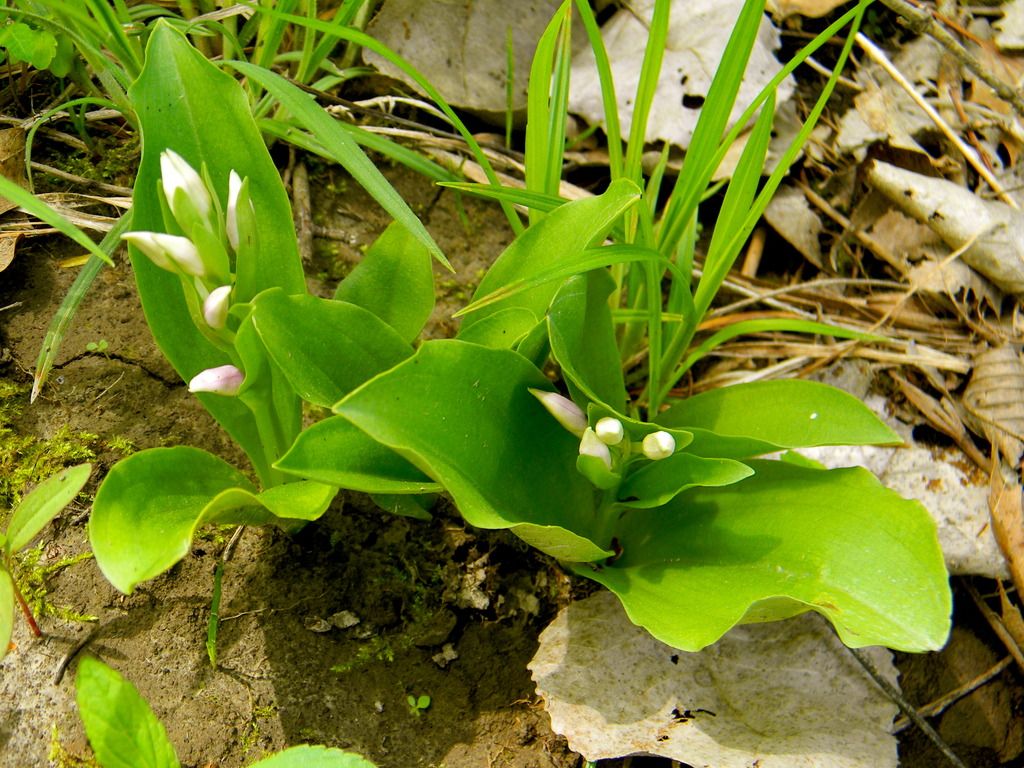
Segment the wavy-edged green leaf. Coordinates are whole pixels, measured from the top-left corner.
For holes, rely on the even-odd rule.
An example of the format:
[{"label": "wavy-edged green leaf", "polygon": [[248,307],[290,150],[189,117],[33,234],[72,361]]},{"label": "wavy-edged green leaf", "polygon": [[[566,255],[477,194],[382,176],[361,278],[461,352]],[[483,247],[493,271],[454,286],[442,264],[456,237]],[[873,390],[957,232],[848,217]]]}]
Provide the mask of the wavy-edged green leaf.
[{"label": "wavy-edged green leaf", "polygon": [[679,451],[665,459],[647,462],[628,475],[619,488],[618,502],[624,506],[634,508],[652,508],[664,505],[684,490],[697,486],[718,487],[738,482],[754,474],[748,465],[729,459],[711,459],[699,457],[684,451]]},{"label": "wavy-edged green leaf", "polygon": [[[289,294],[305,293],[305,284],[287,195],[252,117],[243,90],[233,78],[219,70],[189,44],[183,35],[162,20],[156,22],[148,43],[145,68],[129,91],[141,125],[143,154],[135,186],[132,227],[138,231],[163,231],[163,216],[157,191],[160,174],[159,154],[170,147],[198,170],[204,164],[224,206],[226,202],[229,171],[233,169],[243,178],[248,178],[250,195],[255,207],[259,246],[255,258],[239,260],[234,300],[243,303],[268,287],[280,287]],[[225,353],[213,345],[193,323],[179,277],[155,266],[131,247],[132,262],[144,312],[158,346],[184,381],[203,370],[232,362]],[[200,401],[258,464],[263,451],[260,434],[249,409],[239,399],[201,395]]]},{"label": "wavy-edged green leaf", "polygon": [[668,645],[694,652],[712,643],[740,621],[774,619],[813,609],[834,623],[842,642],[851,646],[884,645],[904,651],[936,650],[944,644],[950,628],[951,595],[933,520],[921,504],[903,498],[883,487],[872,474],[860,468],[816,470],[781,462],[753,461],[754,476],[723,488],[695,488],[684,492],[664,508],[627,513],[617,523],[621,555],[610,565],[595,570],[578,566],[577,571],[607,586],[619,596],[631,619]]},{"label": "wavy-edged green leaf", "polygon": [[348,489],[375,494],[414,494],[440,492],[440,486],[398,454],[375,440],[342,416],[334,416],[316,423],[301,433],[287,453],[275,464],[276,468],[287,473]]},{"label": "wavy-edged green leaf", "polygon": [[64,469],[41,483],[25,496],[11,515],[6,533],[7,539],[5,547],[8,554],[18,551],[32,540],[66,505],[72,501],[86,483],[92,471],[92,466],[87,463]]},{"label": "wavy-edged green leaf", "polygon": [[179,763],[164,728],[134,686],[113,669],[91,657],[83,657],[79,663],[76,678],[76,699],[87,737],[98,761],[104,768],[178,768]]},{"label": "wavy-edged green leaf", "polygon": [[437,340],[424,343],[415,356],[367,383],[337,404],[334,410],[381,443],[396,451],[442,485],[452,496],[468,523],[485,528],[512,528],[531,525],[522,531],[558,557],[596,559],[610,554],[588,540],[594,525],[594,489],[575,469],[578,441],[555,421],[529,392],[529,387],[548,389],[551,384],[535,367],[514,351],[490,349],[456,340]]},{"label": "wavy-edged green leaf", "polygon": [[442,251],[404,200],[362,150],[308,94],[271,70],[245,61],[228,61],[227,65],[237,70],[272,94],[300,125],[310,131],[330,154],[333,159],[345,168],[362,187],[397,221],[406,227],[438,261],[451,268]]},{"label": "wavy-edged green leaf", "polygon": [[302,745],[288,749],[252,764],[249,768],[376,768],[375,764],[358,755],[340,750],[317,745]]},{"label": "wavy-edged green leaf", "polygon": [[309,402],[329,408],[350,391],[380,372],[392,367],[412,354],[412,347],[386,322],[369,310],[351,303],[304,295],[288,296],[279,290],[268,290],[258,296],[253,306],[252,321],[269,354],[299,395]]},{"label": "wavy-edged green leaf", "polygon": [[[632,182],[620,180],[612,183],[602,195],[564,204],[518,236],[498,258],[481,281],[474,295],[474,302],[508,285],[528,280],[536,275],[565,264],[574,264],[588,248],[598,245],[622,213],[639,200],[641,191]],[[463,329],[502,309],[515,305],[530,310],[538,318],[542,317],[558,288],[557,282],[548,281],[515,295],[479,308],[463,319]]]},{"label": "wavy-edged green leaf", "polygon": [[433,274],[429,251],[399,222],[392,222],[368,249],[360,262],[339,285],[334,298],[367,309],[393,328],[403,340],[410,343],[417,338],[433,311],[435,300]]},{"label": "wavy-edged green leaf", "polygon": [[[680,401],[657,417],[658,424],[692,430],[695,436],[688,450],[698,455],[740,458],[783,449],[829,445],[900,444],[902,439],[889,428],[860,400],[836,388],[816,382],[801,380],[779,380],[747,383],[712,390]],[[727,439],[716,443],[717,435]]]},{"label": "wavy-edged green leaf", "polygon": [[197,528],[204,523],[243,524],[257,525],[314,519],[325,510],[335,492],[333,487],[312,482],[275,486],[261,495],[243,474],[220,459],[197,448],[180,446],[145,450],[127,457],[112,468],[97,491],[88,527],[90,542],[98,565],[110,583],[122,592],[129,593],[141,582],[162,574],[187,554]]},{"label": "wavy-edged green leaf", "polygon": [[16,600],[12,578],[5,568],[0,567],[0,661],[7,654],[13,632],[15,613]]},{"label": "wavy-edged green leaf", "polygon": [[618,412],[625,411],[627,396],[608,298],[615,289],[615,282],[606,270],[598,270],[575,276],[566,281],[555,296],[548,312],[548,329],[553,355],[571,386],[586,395],[587,399],[602,403]]}]

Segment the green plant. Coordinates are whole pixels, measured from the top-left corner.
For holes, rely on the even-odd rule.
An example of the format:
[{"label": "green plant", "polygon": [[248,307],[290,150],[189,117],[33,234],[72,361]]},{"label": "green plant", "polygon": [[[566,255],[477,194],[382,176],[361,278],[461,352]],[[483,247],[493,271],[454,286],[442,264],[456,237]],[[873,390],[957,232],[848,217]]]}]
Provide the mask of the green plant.
[{"label": "green plant", "polygon": [[431,707],[431,697],[425,694],[417,696],[409,694],[406,699],[408,705],[412,713],[418,717],[420,716]]},{"label": "green plant", "polygon": [[[80,661],[76,679],[76,697],[80,716],[98,763],[104,768],[176,768],[180,765],[164,728],[134,686],[114,670],[96,659],[85,657]],[[357,755],[328,747],[304,745],[290,748],[252,764],[252,768],[374,768],[372,763]]]},{"label": "green plant", "polygon": [[[711,349],[738,334],[778,329],[873,341],[864,332],[795,319],[741,322],[698,340],[698,329],[738,252],[825,104],[854,38],[850,33],[839,63],[794,144],[758,190],[772,123],[775,80],[732,129],[725,131],[764,4],[746,2],[703,108],[681,173],[661,206],[662,168],[645,181],[639,165],[643,131],[665,42],[669,3],[656,2],[628,149],[623,155],[609,67],[587,2],[576,3],[600,67],[605,95],[612,181],[603,195],[565,203],[557,195],[564,140],[571,4],[564,3],[539,44],[530,79],[526,190],[459,185],[463,189],[531,208],[530,225],[498,259],[480,283],[456,339],[423,342],[413,357],[380,374],[332,405],[336,415],[307,429],[276,466],[296,475],[347,486],[349,467],[362,465],[356,444],[367,436],[402,457],[449,492],[467,521],[483,528],[505,528],[616,593],[632,620],[668,644],[691,651],[708,645],[738,622],[772,620],[814,609],[831,620],[843,641],[853,646],[880,644],[915,651],[939,648],[948,634],[951,598],[933,523],[923,507],[889,492],[863,469],[823,470],[792,451],[804,447],[835,444],[893,444],[901,441],[857,399],[823,385],[804,381],[767,381],[730,387],[685,399],[672,397],[673,388]],[[697,205],[724,153],[760,109],[726,193],[698,279],[696,268]],[[869,2],[862,1],[797,56],[797,63],[848,24],[858,25]],[[555,393],[542,371],[549,360],[557,363],[567,397]],[[315,376],[309,365],[291,376]],[[781,462],[760,457],[786,451]]]},{"label": "green plant", "polygon": [[42,634],[28,605],[12,574],[14,568],[13,557],[21,550],[68,504],[72,501],[87,481],[92,469],[90,464],[82,464],[64,470],[39,484],[12,510],[4,533],[0,533],[0,660],[7,652],[13,628],[15,605],[19,606],[34,635],[38,637]]},{"label": "green plant", "polygon": [[[423,495],[446,490],[471,525],[505,529],[615,592],[634,621],[676,648],[699,650],[739,622],[773,620],[814,609],[831,620],[845,643],[921,650],[940,647],[949,631],[950,595],[932,521],[920,505],[895,495],[862,469],[823,470],[792,451],[822,444],[894,444],[900,440],[858,400],[830,387],[805,381],[760,381],[677,400],[671,388],[705,354],[732,334],[765,330],[765,324],[740,323],[696,343],[701,321],[745,239],[834,85],[838,67],[784,162],[757,191],[772,123],[772,85],[746,113],[760,111],[726,195],[695,287],[696,205],[740,126],[724,131],[763,8],[747,2],[701,115],[683,170],[658,216],[659,174],[643,183],[638,152],[667,25],[667,2],[657,2],[628,151],[611,150],[612,183],[600,196],[566,203],[554,197],[561,165],[571,4],[565,2],[541,41],[531,74],[526,191],[481,187],[481,194],[531,207],[530,223],[482,277],[457,338],[413,345],[434,305],[429,245],[404,221],[390,226],[329,301],[305,295],[281,187],[235,90],[171,30],[158,26],[149,42],[153,70],[132,87],[143,131],[144,158],[136,188],[133,260],[147,320],[167,357],[251,458],[263,491],[216,457],[184,446],[136,453],[112,469],[96,496],[89,532],[100,567],[117,588],[128,591],[184,557],[197,526],[205,522],[299,524],[320,514],[340,487],[374,494],[382,507],[422,517]],[[336,130],[278,80],[251,64],[233,63],[326,138]],[[798,319],[773,321],[772,328],[870,340],[867,334]],[[211,136],[193,116],[216,99],[234,123]],[[299,432],[299,399],[337,414]],[[194,140],[168,134],[168,115],[177,109],[193,125]],[[815,46],[863,16],[866,0],[821,34]],[[589,6],[578,4],[599,62],[604,59]],[[375,178],[364,159],[346,159],[365,186]],[[557,362],[566,397],[540,372]],[[606,127],[614,149],[621,142],[611,110]],[[783,450],[780,462],[761,458]]]},{"label": "green plant", "polygon": [[86,345],[86,352],[102,354],[105,356],[110,344],[104,339],[102,339],[97,342],[88,342]]}]

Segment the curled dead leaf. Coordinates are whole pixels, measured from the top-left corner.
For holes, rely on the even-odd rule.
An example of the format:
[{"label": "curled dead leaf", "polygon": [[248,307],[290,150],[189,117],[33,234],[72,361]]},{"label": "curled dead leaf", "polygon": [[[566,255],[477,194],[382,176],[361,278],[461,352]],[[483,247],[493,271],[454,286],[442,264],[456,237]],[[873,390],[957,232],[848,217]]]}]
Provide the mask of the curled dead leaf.
[{"label": "curled dead leaf", "polygon": [[970,426],[988,439],[1010,463],[1016,465],[1024,451],[1024,364],[1017,349],[1009,345],[987,349],[979,353],[973,361],[973,373],[963,395],[963,405],[971,421]]}]

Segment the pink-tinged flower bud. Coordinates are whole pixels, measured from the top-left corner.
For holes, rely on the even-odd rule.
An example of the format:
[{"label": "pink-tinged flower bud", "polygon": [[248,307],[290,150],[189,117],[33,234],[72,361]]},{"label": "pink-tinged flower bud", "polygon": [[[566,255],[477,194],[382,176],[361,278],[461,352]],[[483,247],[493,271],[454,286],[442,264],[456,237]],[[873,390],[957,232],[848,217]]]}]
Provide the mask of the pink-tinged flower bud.
[{"label": "pink-tinged flower bud", "polygon": [[191,379],[188,386],[188,390],[193,393],[204,392],[229,396],[237,395],[244,380],[244,373],[235,366],[230,364],[203,370]]},{"label": "pink-tinged flower bud", "polygon": [[195,213],[202,219],[206,219],[212,206],[212,202],[209,191],[197,171],[183,158],[171,149],[165,149],[160,156],[161,177],[165,198],[175,217],[181,224],[188,217],[176,200],[178,190],[183,190]]},{"label": "pink-tinged flower bud", "polygon": [[541,403],[550,414],[565,428],[576,436],[580,438],[588,427],[587,417],[579,407],[568,398],[553,392],[530,388],[529,390]]},{"label": "pink-tinged flower bud", "polygon": [[234,170],[231,170],[229,174],[229,184],[228,199],[225,220],[225,229],[228,241],[232,249],[237,252],[239,243],[239,239],[237,215],[238,198],[241,190],[242,180]]},{"label": "pink-tinged flower bud", "polygon": [[195,245],[188,238],[163,233],[143,232],[128,232],[121,237],[134,246],[148,257],[156,266],[169,271],[181,271],[193,276],[202,277],[205,273],[205,266]]},{"label": "pink-tinged flower bud", "polygon": [[676,445],[674,437],[666,431],[657,431],[646,436],[643,441],[642,446],[643,455],[652,460],[661,460],[674,454]]},{"label": "pink-tinged flower bud", "polygon": [[202,310],[205,321],[212,328],[216,330],[222,329],[225,325],[230,307],[230,298],[232,289],[231,285],[224,285],[212,290],[204,301]]},{"label": "pink-tinged flower bud", "polygon": [[598,420],[594,428],[594,432],[598,438],[603,443],[610,446],[618,445],[623,439],[625,434],[623,424],[618,419],[611,417],[604,417]]},{"label": "pink-tinged flower bud", "polygon": [[611,458],[609,449],[607,445],[599,439],[594,430],[588,427],[583,433],[579,448],[579,454],[583,456],[590,456],[598,458],[605,464],[606,468],[610,470],[612,466]]}]

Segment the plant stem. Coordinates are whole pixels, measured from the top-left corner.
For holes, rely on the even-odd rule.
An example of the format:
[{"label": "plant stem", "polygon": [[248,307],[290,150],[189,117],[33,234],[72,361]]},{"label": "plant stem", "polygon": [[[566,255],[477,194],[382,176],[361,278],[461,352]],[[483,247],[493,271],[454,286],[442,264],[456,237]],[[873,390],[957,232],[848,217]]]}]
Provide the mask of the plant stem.
[{"label": "plant stem", "polygon": [[16,599],[23,613],[31,631],[34,637],[41,638],[43,635],[27,603],[13,578],[12,577],[11,582]]}]

